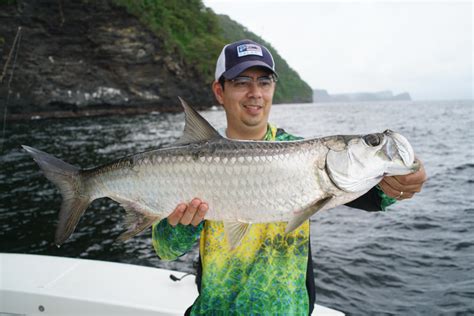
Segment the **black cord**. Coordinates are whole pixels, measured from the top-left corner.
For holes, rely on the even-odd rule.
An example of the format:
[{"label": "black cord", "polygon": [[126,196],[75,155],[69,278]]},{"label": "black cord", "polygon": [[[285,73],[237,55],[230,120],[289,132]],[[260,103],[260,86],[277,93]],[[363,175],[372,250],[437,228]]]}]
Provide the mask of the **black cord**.
[{"label": "black cord", "polygon": [[170,279],[176,282],[176,281],[180,281],[184,278],[189,275],[195,275],[192,273],[188,273],[186,274],[181,277],[176,277],[175,275],[171,274],[170,275]]}]

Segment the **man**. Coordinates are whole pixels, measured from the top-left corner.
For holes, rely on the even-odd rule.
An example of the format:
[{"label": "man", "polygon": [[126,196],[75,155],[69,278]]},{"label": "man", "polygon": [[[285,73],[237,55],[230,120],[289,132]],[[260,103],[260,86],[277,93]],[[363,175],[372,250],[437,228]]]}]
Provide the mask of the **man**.
[{"label": "man", "polygon": [[[306,315],[312,312],[315,300],[314,283],[309,234],[309,220],[291,234],[285,234],[286,223],[253,224],[249,232],[237,248],[230,250],[225,236],[222,222],[203,221],[208,209],[207,203],[196,198],[188,203],[181,203],[168,218],[153,226],[153,244],[159,257],[166,260],[173,260],[190,250],[200,236],[200,258],[197,281],[200,295],[187,313],[198,315],[225,314],[263,314]],[[217,100],[225,109],[227,121],[226,137],[234,139],[283,141],[300,139],[268,123],[277,76],[272,55],[264,46],[248,40],[244,40],[226,45],[223,49],[217,62],[215,80],[211,86]],[[384,178],[379,185],[348,205],[371,211],[381,210],[398,200],[410,198],[420,190],[426,178],[423,168],[411,175]]]}]

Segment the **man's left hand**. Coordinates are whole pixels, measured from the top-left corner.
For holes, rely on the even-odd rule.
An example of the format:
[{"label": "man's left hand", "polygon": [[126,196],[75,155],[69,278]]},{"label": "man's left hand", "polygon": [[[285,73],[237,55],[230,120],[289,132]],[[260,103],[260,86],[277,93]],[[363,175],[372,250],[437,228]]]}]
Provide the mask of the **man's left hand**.
[{"label": "man's left hand", "polygon": [[389,196],[398,200],[408,199],[413,197],[415,193],[420,192],[424,183],[428,179],[423,165],[421,161],[419,161],[420,165],[420,169],[413,173],[407,175],[395,176],[387,176],[383,178],[379,185],[383,192]]}]

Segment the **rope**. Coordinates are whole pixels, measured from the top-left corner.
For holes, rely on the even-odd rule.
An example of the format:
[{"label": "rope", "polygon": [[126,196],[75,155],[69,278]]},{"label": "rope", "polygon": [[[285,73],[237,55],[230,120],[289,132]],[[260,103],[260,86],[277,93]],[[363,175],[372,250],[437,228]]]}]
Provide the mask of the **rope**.
[{"label": "rope", "polygon": [[19,51],[20,44],[21,38],[21,26],[19,26],[13,44],[11,48],[0,79],[0,83],[3,83],[3,80],[6,75],[9,64],[14,51],[15,53],[13,63],[10,74],[10,77],[7,84],[7,96],[6,101],[4,106],[2,136],[0,143],[0,152],[3,152],[3,145],[5,141],[6,118],[8,105],[11,92],[11,85]]}]

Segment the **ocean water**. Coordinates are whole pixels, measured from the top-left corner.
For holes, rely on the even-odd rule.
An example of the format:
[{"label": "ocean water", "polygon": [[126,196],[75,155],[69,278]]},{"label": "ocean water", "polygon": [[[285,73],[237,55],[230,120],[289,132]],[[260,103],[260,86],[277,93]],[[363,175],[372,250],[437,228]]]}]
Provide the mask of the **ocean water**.
[{"label": "ocean water", "polygon": [[[418,156],[424,163],[429,178],[422,191],[411,200],[397,203],[384,212],[371,213],[342,206],[314,216],[311,221],[312,246],[317,290],[317,303],[343,311],[349,315],[474,315],[474,144],[473,139],[474,103],[470,101],[404,102],[278,105],[272,109],[271,121],[290,132],[304,137],[377,132],[388,128],[400,132],[410,140]],[[126,117],[88,118],[7,123],[5,142],[0,157],[0,251],[74,257],[121,262],[192,272],[198,248],[174,262],[160,261],[154,253],[148,231],[124,243],[114,241],[122,231],[123,210],[113,201],[106,199],[95,201],[82,218],[74,234],[60,249],[53,245],[54,231],[61,198],[55,187],[43,177],[35,163],[20,148],[21,144],[33,146],[81,167],[92,167],[123,156],[171,144],[179,137],[184,125],[183,114],[154,114]],[[223,111],[208,111],[201,113],[218,129],[225,128],[225,117]]]}]

